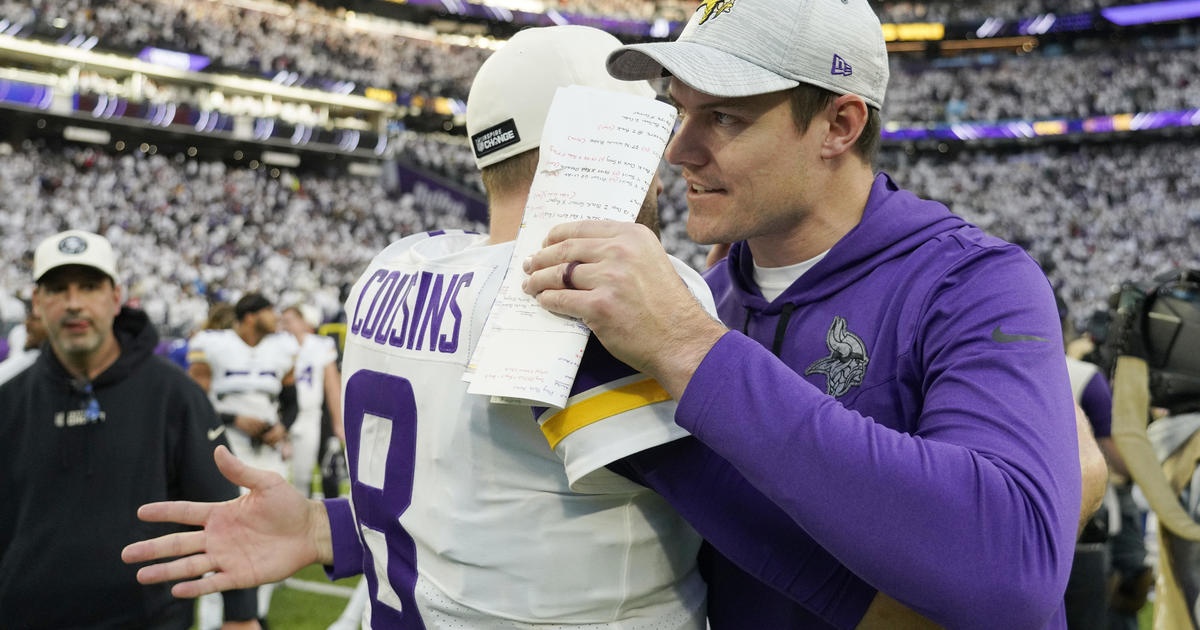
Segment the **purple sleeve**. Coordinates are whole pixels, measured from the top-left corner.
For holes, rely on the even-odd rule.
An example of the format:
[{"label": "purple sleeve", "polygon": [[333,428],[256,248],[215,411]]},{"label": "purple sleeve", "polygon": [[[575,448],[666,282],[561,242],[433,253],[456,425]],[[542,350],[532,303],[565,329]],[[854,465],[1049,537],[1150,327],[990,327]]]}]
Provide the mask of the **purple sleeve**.
[{"label": "purple sleeve", "polygon": [[1112,392],[1103,374],[1097,372],[1088,383],[1081,395],[1080,405],[1088,419],[1091,425],[1096,438],[1112,437]]},{"label": "purple sleeve", "polygon": [[323,499],[329,519],[334,556],[334,565],[325,567],[326,576],[332,581],[362,573],[364,556],[363,550],[357,534],[357,529],[348,498]]},{"label": "purple sleeve", "polygon": [[[867,418],[819,390],[752,339],[735,332],[725,334],[705,357],[680,401],[675,420],[726,459],[826,549],[862,579],[943,626],[986,629],[1042,628],[1059,612],[1072,557],[1081,486],[1073,410],[1053,299],[1044,278],[1026,269],[1001,266],[991,274],[977,266],[949,273],[931,290],[914,325],[910,356],[900,356],[896,387],[909,388],[921,399],[911,433],[899,431],[904,418]],[[991,337],[996,326],[1045,339],[1002,344]]]},{"label": "purple sleeve", "polygon": [[[634,455],[610,465],[612,469],[656,491],[718,552],[736,566],[834,627],[848,629],[857,625],[877,591],[851,573],[818,544],[785,513],[754,487],[731,465],[698,440],[685,438]],[[741,617],[741,627],[778,627],[767,606],[761,605],[754,609],[732,602]],[[745,593],[727,593],[727,589],[709,588],[709,610],[726,604],[717,598],[736,599],[748,597]],[[793,610],[792,617],[805,613]],[[787,607],[787,603],[777,603],[776,607]]]}]

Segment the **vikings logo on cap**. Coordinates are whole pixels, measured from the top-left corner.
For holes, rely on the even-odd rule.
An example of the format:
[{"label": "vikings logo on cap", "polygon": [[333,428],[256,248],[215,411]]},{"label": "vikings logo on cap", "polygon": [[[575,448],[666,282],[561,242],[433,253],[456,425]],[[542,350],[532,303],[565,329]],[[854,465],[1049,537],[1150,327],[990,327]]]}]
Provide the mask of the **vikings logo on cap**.
[{"label": "vikings logo on cap", "polygon": [[72,235],[62,239],[58,244],[57,249],[61,252],[65,254],[73,255],[82,253],[87,250],[87,242],[81,237]]},{"label": "vikings logo on cap", "polygon": [[827,394],[836,397],[846,394],[852,387],[860,385],[865,375],[865,371],[869,361],[864,343],[860,337],[847,329],[846,319],[836,315],[826,338],[826,345],[831,354],[816,361],[805,370],[805,375],[824,374],[827,378]]},{"label": "vikings logo on cap", "polygon": [[713,18],[722,13],[727,13],[732,10],[735,0],[703,0],[696,11],[703,11],[703,15],[697,24],[704,24],[709,18]]}]

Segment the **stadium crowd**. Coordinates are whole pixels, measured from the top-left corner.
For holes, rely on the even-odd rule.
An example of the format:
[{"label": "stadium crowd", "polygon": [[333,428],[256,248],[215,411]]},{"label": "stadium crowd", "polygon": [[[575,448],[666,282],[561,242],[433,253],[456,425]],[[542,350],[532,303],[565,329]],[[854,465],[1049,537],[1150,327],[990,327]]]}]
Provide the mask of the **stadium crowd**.
[{"label": "stadium crowd", "polygon": [[[203,3],[213,5],[207,7],[175,0],[124,0],[114,3],[91,0],[72,0],[53,4],[58,8],[50,17],[67,15],[76,33],[86,33],[86,24],[95,13],[99,28],[91,34],[113,33],[107,28],[117,22],[151,25],[148,31],[158,31],[159,37],[169,35],[157,25],[167,24],[171,30],[180,25],[177,20],[193,22],[195,18],[214,18],[226,29],[238,26],[225,21],[231,16],[252,18],[242,35],[254,35],[254,31],[281,26],[260,23],[252,14],[266,15],[273,12],[284,18],[284,26],[303,36],[314,25],[326,22],[331,13],[308,3],[255,3],[256,10],[242,9],[223,2]],[[1010,20],[1033,17],[1049,13],[1060,15],[1087,13],[1113,6],[1145,3],[1152,0],[1065,0],[1058,2],[1043,0],[994,0],[987,2],[956,2],[949,0],[910,1],[870,0],[882,22],[939,22],[953,24],[979,23],[989,18]],[[607,17],[648,22],[660,19],[677,22],[685,21],[695,9],[697,2],[690,0],[527,0],[518,3],[501,0],[490,0],[481,4],[543,12],[550,10],[577,15]],[[15,3],[27,7],[31,13],[44,13],[51,3],[43,1]],[[181,39],[186,33],[176,32],[167,37],[170,42],[187,41],[192,38]],[[129,13],[144,22],[123,20],[117,12]],[[138,34],[123,38],[127,42],[137,41]],[[294,15],[286,9],[295,6]]]},{"label": "stadium crowd", "polygon": [[[377,18],[348,19],[345,11],[334,13],[304,1],[292,5],[257,3],[254,9],[222,2],[187,2],[183,0],[119,0],[111,3],[92,0],[0,0],[0,19],[9,21],[8,29],[66,41],[74,36],[96,37],[101,47],[133,54],[149,45],[206,55],[213,60],[213,68],[271,77],[295,74],[295,80],[328,89],[351,82],[360,94],[366,87],[389,88],[404,96],[465,98],[474,73],[490,50],[417,38],[399,22]],[[917,56],[892,55],[892,78],[883,114],[886,121],[906,123],[1030,119],[1059,116],[1081,117],[1150,111],[1188,109],[1200,102],[1200,42],[1185,29],[1174,37],[1146,38],[1115,48],[1107,38],[1076,40],[1068,50],[1054,43],[1029,54],[1000,53],[932,60]],[[997,10],[1010,5],[1017,13],[1045,10],[1035,2],[987,4]],[[1076,6],[1092,5],[1089,0],[1071,0]],[[945,8],[959,5],[947,2],[928,5]],[[885,11],[901,6],[885,4],[879,8]]]},{"label": "stadium crowd", "polygon": [[904,0],[898,1],[885,1],[871,0],[872,5],[883,22],[916,22],[977,23],[990,18],[1012,19],[1033,17],[1049,13],[1060,15],[1087,13],[1114,6],[1141,4],[1155,0],[1065,0],[1051,2],[1047,0],[992,0],[988,2],[956,2],[952,0],[930,0],[925,2]]},{"label": "stadium crowd", "polygon": [[189,2],[185,0],[119,0],[111,3],[94,0],[0,0],[0,19],[10,21],[9,29],[21,26],[21,32],[66,42],[76,36],[97,38],[99,48],[135,55],[147,45],[202,55],[213,61],[209,69],[242,72],[257,76],[277,77],[282,73],[296,73],[301,82],[327,88],[337,82],[353,82],[360,94],[365,87],[388,88],[407,96],[465,98],[472,77],[490,50],[454,45],[400,35],[401,23],[382,19],[346,21],[344,10],[336,14],[304,1],[292,5],[260,3],[253,9],[222,2]]},{"label": "stadium crowd", "polygon": [[1155,111],[1173,111],[1197,108],[1200,96],[1200,41],[1191,36],[1166,39],[1149,39],[1115,48],[1108,41],[1088,40],[1078,41],[1069,53],[1053,45],[1034,55],[992,54],[957,60],[954,66],[947,65],[947,60],[916,60],[893,56],[888,96],[883,113],[886,121],[909,122],[1026,120],[1053,117],[1083,118],[1092,116]]},{"label": "stadium crowd", "polygon": [[299,176],[284,172],[277,178],[264,171],[134,152],[116,156],[89,148],[50,149],[29,141],[20,146],[0,145],[0,198],[6,199],[6,212],[0,214],[0,242],[7,255],[0,278],[5,295],[22,294],[28,283],[32,242],[69,227],[102,233],[122,252],[128,295],[139,303],[167,334],[183,335],[204,320],[210,301],[231,300],[250,290],[277,295],[284,304],[307,297],[330,318],[340,309],[339,287],[354,279],[375,252],[404,235],[436,227],[479,227],[461,218],[423,214],[410,196],[391,197],[378,181],[354,177]]},{"label": "stadium crowd", "polygon": [[952,155],[922,153],[913,158],[901,152],[884,152],[880,166],[919,195],[945,202],[959,214],[991,233],[1022,246],[1039,262],[1068,305],[1077,323],[1096,310],[1107,308],[1107,299],[1114,286],[1125,280],[1146,281],[1169,268],[1200,266],[1194,235],[1200,233],[1200,178],[1194,166],[1200,158],[1200,145],[1185,139],[1156,142],[1064,145],[999,152],[976,149]]},{"label": "stadium crowd", "polygon": [[[420,207],[412,195],[390,194],[377,179],[285,172],[275,178],[265,170],[135,152],[114,155],[92,148],[51,148],[28,140],[20,146],[0,145],[0,195],[9,205],[0,218],[0,243],[8,259],[0,275],[0,288],[6,296],[19,295],[27,286],[30,242],[70,226],[104,233],[130,260],[123,265],[130,293],[166,332],[182,335],[202,321],[211,300],[231,299],[245,291],[264,291],[287,300],[308,295],[330,318],[339,310],[338,289],[355,278],[372,254],[403,235],[427,229],[454,227],[484,229],[464,217],[436,213]],[[1191,236],[1200,233],[1200,176],[1192,166],[1200,161],[1200,146],[1186,140],[1037,147],[1002,151],[972,150],[957,154],[907,153],[892,145],[880,155],[880,167],[921,195],[947,203],[968,220],[1027,249],[1043,266],[1079,319],[1104,306],[1112,285],[1126,279],[1145,279],[1173,265],[1200,266]],[[399,157],[471,189],[480,186],[468,147],[460,137],[408,135]],[[707,249],[686,238],[686,185],[675,168],[663,167],[665,193],[659,198],[665,248],[697,268],[702,268]]]}]

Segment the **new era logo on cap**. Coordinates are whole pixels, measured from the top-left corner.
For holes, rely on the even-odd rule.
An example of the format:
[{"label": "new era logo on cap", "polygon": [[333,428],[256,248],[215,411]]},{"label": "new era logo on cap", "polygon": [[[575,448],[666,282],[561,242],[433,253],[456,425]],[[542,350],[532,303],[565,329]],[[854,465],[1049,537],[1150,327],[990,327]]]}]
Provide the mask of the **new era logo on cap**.
[{"label": "new era logo on cap", "polygon": [[853,68],[847,61],[835,53],[833,57],[831,72],[832,75],[849,76],[853,75]]}]

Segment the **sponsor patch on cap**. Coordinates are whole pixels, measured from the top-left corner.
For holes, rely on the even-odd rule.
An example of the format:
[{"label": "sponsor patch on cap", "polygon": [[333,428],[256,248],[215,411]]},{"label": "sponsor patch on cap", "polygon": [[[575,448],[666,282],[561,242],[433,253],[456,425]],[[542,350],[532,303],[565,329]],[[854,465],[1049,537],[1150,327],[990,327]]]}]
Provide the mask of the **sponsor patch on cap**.
[{"label": "sponsor patch on cap", "polygon": [[472,136],[472,146],[477,159],[500,150],[504,148],[520,142],[520,137],[517,131],[514,119],[511,118],[477,133]]},{"label": "sponsor patch on cap", "polygon": [[81,237],[72,235],[61,240],[58,244],[57,248],[61,253],[73,255],[83,253],[87,248],[87,242]]}]

